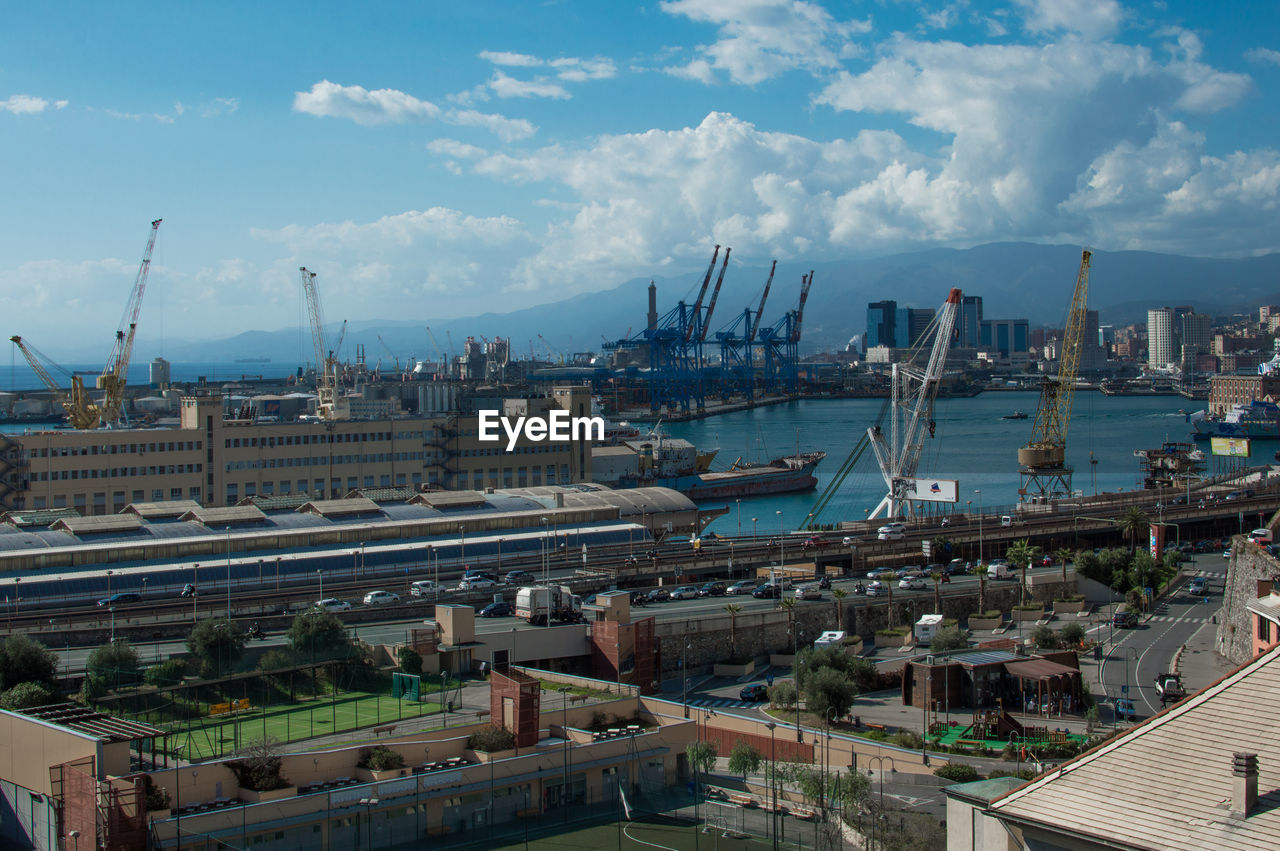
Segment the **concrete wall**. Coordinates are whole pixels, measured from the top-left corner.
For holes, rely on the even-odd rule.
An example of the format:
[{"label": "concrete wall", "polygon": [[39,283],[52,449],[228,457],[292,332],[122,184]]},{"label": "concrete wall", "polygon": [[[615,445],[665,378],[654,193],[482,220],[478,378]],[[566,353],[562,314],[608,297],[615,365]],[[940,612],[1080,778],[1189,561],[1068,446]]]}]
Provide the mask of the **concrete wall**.
[{"label": "concrete wall", "polygon": [[[0,777],[32,791],[46,795],[51,794],[49,766],[90,758],[98,759],[98,743],[94,738],[7,711],[0,710]],[[126,750],[125,772],[128,767]]]},{"label": "concrete wall", "polygon": [[1235,536],[1232,540],[1232,556],[1224,586],[1222,611],[1219,618],[1215,648],[1234,665],[1242,664],[1252,658],[1253,644],[1253,631],[1252,618],[1246,606],[1258,598],[1258,581],[1280,576],[1280,562],[1243,536]]}]

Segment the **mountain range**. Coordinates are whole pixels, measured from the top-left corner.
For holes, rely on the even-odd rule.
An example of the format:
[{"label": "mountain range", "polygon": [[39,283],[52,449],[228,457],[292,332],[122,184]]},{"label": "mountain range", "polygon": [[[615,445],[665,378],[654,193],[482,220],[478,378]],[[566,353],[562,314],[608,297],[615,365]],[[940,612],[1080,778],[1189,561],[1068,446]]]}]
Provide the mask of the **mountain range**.
[{"label": "mountain range", "polygon": [[[850,338],[865,332],[867,303],[892,298],[905,307],[938,307],[953,286],[983,298],[984,318],[1027,318],[1033,326],[1063,327],[1082,252],[1077,246],[995,242],[966,249],[933,249],[874,258],[813,264],[779,263],[763,316],[770,325],[796,306],[802,276],[812,269],[814,280],[803,323],[802,353],[843,347]],[[640,333],[646,323],[648,278],[636,278],[607,289],[508,313],[490,313],[449,320],[435,320],[424,307],[422,320],[365,320],[349,322],[341,357],[352,359],[355,343],[364,343],[368,361],[436,360],[442,348],[458,353],[466,336],[511,337],[512,358],[600,350],[602,342]],[[1103,326],[1145,322],[1147,308],[1188,304],[1217,318],[1255,310],[1258,305],[1280,303],[1280,253],[1240,259],[1206,258],[1137,251],[1093,251],[1088,306],[1099,311]],[[166,356],[172,362],[225,361],[252,356],[287,362],[312,359],[309,330],[296,328],[273,331],[248,331],[228,338],[197,342],[167,341]],[[712,336],[758,303],[768,268],[731,264],[710,327]],[[706,267],[655,280],[660,317],[682,300],[694,303]]]}]

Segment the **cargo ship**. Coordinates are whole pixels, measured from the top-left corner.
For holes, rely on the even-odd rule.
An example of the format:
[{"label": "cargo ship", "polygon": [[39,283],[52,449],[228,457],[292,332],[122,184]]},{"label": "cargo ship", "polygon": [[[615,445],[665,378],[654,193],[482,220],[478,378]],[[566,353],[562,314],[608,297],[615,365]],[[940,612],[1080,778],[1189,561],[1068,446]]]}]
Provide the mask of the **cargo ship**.
[{"label": "cargo ship", "polygon": [[1193,436],[1198,440],[1206,440],[1214,437],[1280,440],[1280,407],[1273,403],[1255,400],[1248,404],[1237,404],[1220,417],[1211,417],[1204,411],[1197,411],[1187,417],[1193,428]]},{"label": "cargo ship", "polygon": [[695,501],[797,492],[812,490],[818,482],[813,472],[826,455],[822,450],[777,458],[765,464],[736,464],[729,471],[700,473],[698,482],[675,488]]}]

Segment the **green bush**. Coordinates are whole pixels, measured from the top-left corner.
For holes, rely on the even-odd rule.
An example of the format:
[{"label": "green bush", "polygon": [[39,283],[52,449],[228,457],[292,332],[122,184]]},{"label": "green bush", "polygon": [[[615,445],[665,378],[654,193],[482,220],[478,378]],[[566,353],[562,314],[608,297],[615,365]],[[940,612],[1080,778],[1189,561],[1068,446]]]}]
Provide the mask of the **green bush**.
[{"label": "green bush", "polygon": [[1060,637],[1064,645],[1068,647],[1078,647],[1084,640],[1086,636],[1086,631],[1081,623],[1073,622],[1064,626],[1060,633]]},{"label": "green bush", "polygon": [[936,768],[933,773],[937,776],[958,783],[966,783],[978,780],[980,776],[978,772],[973,766],[962,763],[947,763]]},{"label": "green bush", "polygon": [[19,684],[0,693],[0,708],[11,710],[21,710],[59,702],[53,690],[43,684],[34,682],[28,682]]},{"label": "green bush", "polygon": [[382,771],[403,768],[406,763],[401,753],[383,745],[378,745],[371,748],[362,750],[357,766],[374,771]]},{"label": "green bush", "polygon": [[1045,625],[1035,627],[1030,636],[1035,647],[1042,649],[1056,649],[1059,645],[1059,638],[1057,633],[1050,627]]},{"label": "green bush", "polygon": [[291,668],[296,664],[295,655],[286,647],[277,647],[267,651],[259,658],[257,668],[261,671],[271,671]]},{"label": "green bush", "polygon": [[423,659],[421,655],[410,647],[405,646],[398,649],[396,654],[398,663],[403,673],[414,675],[419,675],[422,673]]},{"label": "green bush", "polygon": [[476,751],[490,753],[511,749],[515,746],[514,734],[504,728],[495,726],[472,734],[468,738],[467,747]]},{"label": "green bush", "polygon": [[143,675],[144,682],[148,685],[158,687],[170,686],[180,683],[187,672],[187,664],[183,659],[174,657],[147,668]]},{"label": "green bush", "polygon": [[985,619],[1002,618],[1003,614],[1000,610],[990,610],[979,613],[971,613],[967,616],[971,618],[976,617]]},{"label": "green bush", "polygon": [[1043,604],[1039,603],[1029,603],[1031,604],[1026,604],[1015,606],[1014,609],[1020,611],[1030,611],[1043,610]]},{"label": "green bush", "polygon": [[881,629],[877,630],[875,634],[877,638],[882,637],[890,638],[906,636],[910,632],[910,628],[905,626],[896,627]]},{"label": "green bush", "polygon": [[988,776],[991,779],[1003,777],[1016,777],[1025,780],[1030,780],[1034,778],[1035,772],[1029,769],[1014,770],[1004,769],[995,769],[990,772]]},{"label": "green bush", "polygon": [[937,630],[930,644],[931,651],[940,652],[951,650],[962,649],[968,646],[968,641],[964,632],[955,626],[943,626]]},{"label": "green bush", "polygon": [[790,707],[795,705],[798,699],[798,694],[794,682],[790,680],[782,680],[768,688],[768,696],[772,705],[779,707]]}]

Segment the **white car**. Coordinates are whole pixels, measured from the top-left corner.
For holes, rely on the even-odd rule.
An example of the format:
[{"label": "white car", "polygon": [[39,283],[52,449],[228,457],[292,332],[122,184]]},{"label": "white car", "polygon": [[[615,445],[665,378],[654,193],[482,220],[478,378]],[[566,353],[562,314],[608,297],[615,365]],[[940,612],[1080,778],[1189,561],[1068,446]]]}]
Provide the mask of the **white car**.
[{"label": "white car", "polygon": [[867,597],[885,596],[890,592],[884,582],[877,581],[873,581],[867,584],[865,593]]},{"label": "white car", "polygon": [[316,608],[322,609],[329,612],[339,612],[351,610],[351,605],[349,602],[335,598],[326,598],[320,600],[315,603]]},{"label": "white car", "polygon": [[903,590],[922,590],[927,589],[928,583],[922,577],[916,576],[910,576],[899,580],[898,587]]},{"label": "white car", "polygon": [[889,540],[900,540],[905,538],[905,534],[906,528],[904,523],[897,522],[893,522],[880,527],[877,531],[877,539],[882,541]]},{"label": "white car", "polygon": [[410,595],[414,597],[428,597],[435,596],[439,590],[435,582],[431,580],[420,580],[412,583],[410,587]]},{"label": "white car", "polygon": [[697,599],[698,595],[698,589],[695,585],[679,586],[671,591],[671,600]]},{"label": "white car", "polygon": [[822,596],[820,588],[816,585],[802,585],[796,587],[793,592],[795,600],[820,600]]},{"label": "white car", "polygon": [[363,604],[368,606],[373,605],[384,605],[399,602],[400,598],[397,594],[381,590],[368,592],[363,599]]},{"label": "white car", "polygon": [[464,577],[459,583],[456,590],[463,591],[489,590],[498,587],[498,583],[490,579],[482,577]]}]

